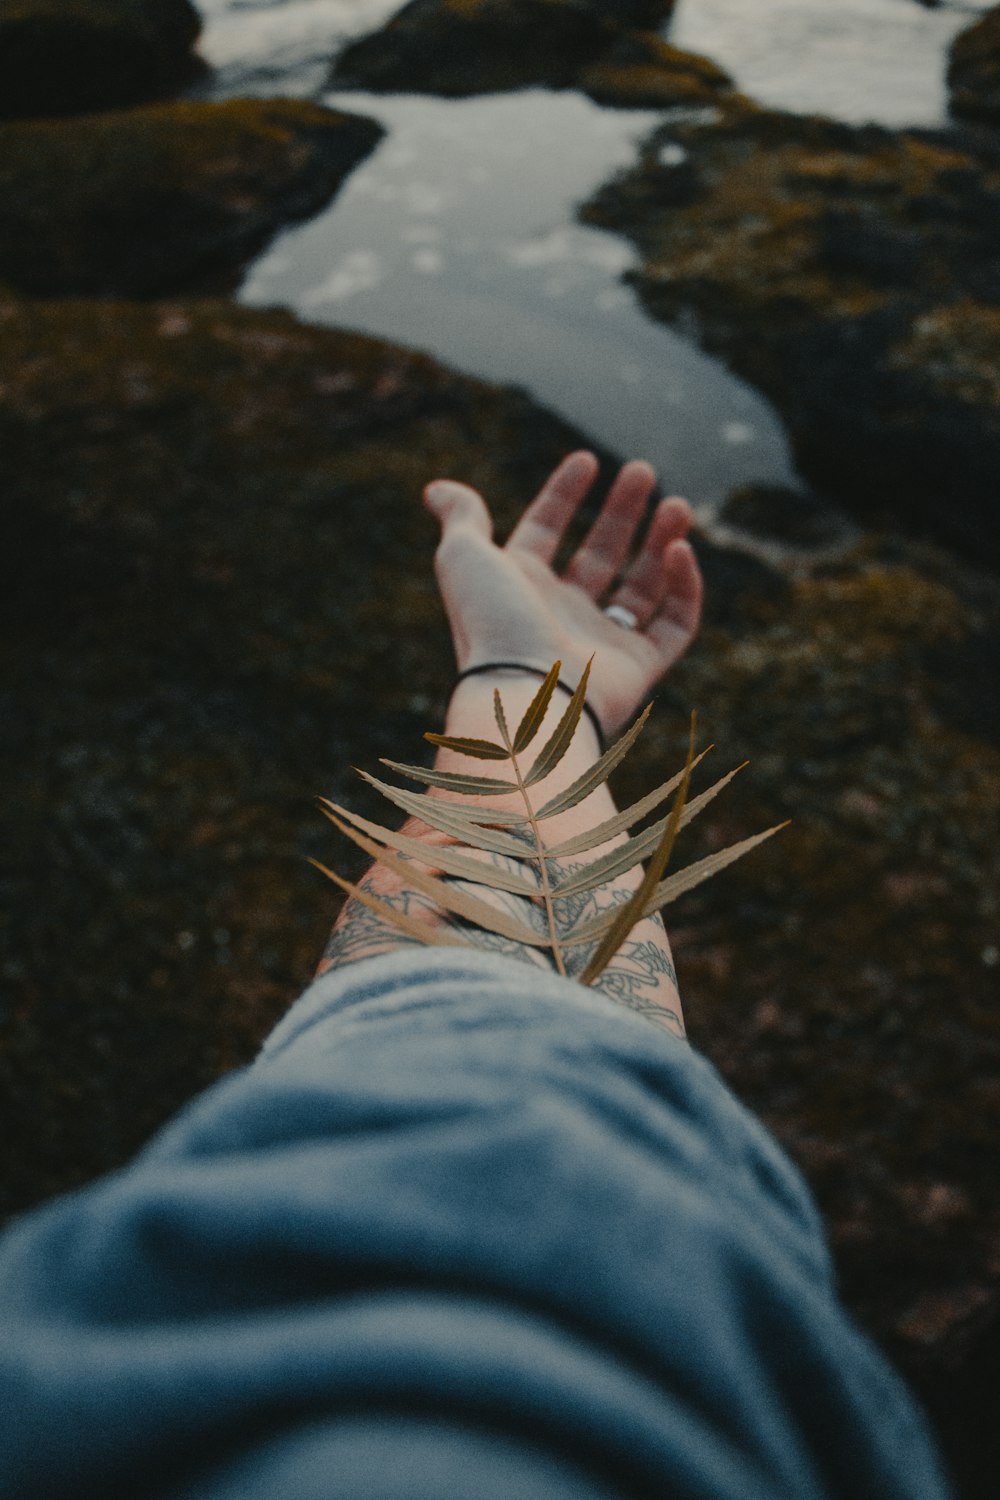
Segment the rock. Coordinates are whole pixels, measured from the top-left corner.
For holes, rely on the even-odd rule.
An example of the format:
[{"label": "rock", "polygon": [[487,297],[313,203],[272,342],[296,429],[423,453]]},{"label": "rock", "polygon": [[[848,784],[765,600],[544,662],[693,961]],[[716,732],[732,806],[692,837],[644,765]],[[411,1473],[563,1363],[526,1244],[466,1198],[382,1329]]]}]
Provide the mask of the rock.
[{"label": "rock", "polygon": [[730,77],[708,59],[673,47],[654,32],[625,30],[620,33],[610,47],[594,62],[580,70],[576,85],[600,104],[626,108],[666,109],[679,106],[711,104],[719,92],[732,88]]},{"label": "rock", "polygon": [[670,17],[675,0],[636,0],[622,5],[603,0],[412,0],[382,28],[349,44],[336,59],[330,85],[374,91],[428,92],[450,97],[544,85],[557,88],[573,86],[577,72],[613,45],[623,26],[651,27]]},{"label": "rock", "polygon": [[765,540],[807,549],[824,548],[843,542],[846,534],[845,517],[817,496],[782,485],[747,484],[733,491],[720,509],[719,518],[725,525]]},{"label": "rock", "polygon": [[950,93],[950,109],[953,114],[992,123],[1000,122],[1000,5],[990,10],[955,38],[950,49],[947,76]]},{"label": "rock", "polygon": [[702,341],[769,396],[789,425],[799,469],[817,494],[858,516],[929,533],[983,561],[1000,562],[1000,514],[995,483],[1000,461],[1000,279],[994,250],[1000,221],[1000,144],[980,133],[894,132],[766,111],[732,94],[694,116],[681,116],[660,127],[643,148],[638,166],[601,190],[582,211],[586,221],[621,230],[639,245],[644,264],[632,275],[646,308],[663,320],[694,315]]},{"label": "rock", "polygon": [[6,0],[0,15],[0,119],[36,116],[62,116],[130,105],[163,97],[189,81],[205,67],[191,51],[202,27],[200,18],[190,0]]},{"label": "rock", "polygon": [[228,289],[237,284],[241,269],[281,225],[319,210],[381,137],[382,127],[370,120],[325,109],[305,101],[248,99],[216,103],[173,103],[81,118],[71,126],[55,121],[17,122],[0,127],[0,282],[28,294],[163,295],[183,289]]}]

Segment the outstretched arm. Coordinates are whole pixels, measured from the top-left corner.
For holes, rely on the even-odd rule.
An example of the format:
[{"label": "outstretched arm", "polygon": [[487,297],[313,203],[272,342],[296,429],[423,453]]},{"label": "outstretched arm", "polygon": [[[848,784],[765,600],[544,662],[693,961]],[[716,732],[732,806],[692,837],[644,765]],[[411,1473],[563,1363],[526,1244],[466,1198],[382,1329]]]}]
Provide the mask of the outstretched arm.
[{"label": "outstretched arm", "polygon": [[[564,679],[574,683],[593,656],[587,697],[609,738],[622,730],[696,633],[701,606],[701,578],[686,537],[691,518],[688,503],[675,497],[659,502],[639,549],[633,547],[656,479],[649,465],[637,461],[622,468],[591,528],[562,577],[551,566],[569,524],[596,479],[597,461],[591,453],[572,453],[550,477],[502,547],[494,543],[487,503],[471,488],[445,480],[427,486],[425,501],[443,526],[435,569],[451,627],[460,671],[492,661],[518,662],[543,672],[560,659]],[[673,965],[663,922],[658,916],[638,923],[597,982],[597,988],[682,1035],[683,1022]],[[494,735],[493,692],[499,688],[512,723],[526,710],[538,687],[537,673],[504,670],[469,676],[457,685],[447,711],[446,734],[488,739]],[[347,900],[334,929],[319,971],[411,942],[356,901]],[[381,899],[443,926],[459,925],[394,873],[376,864],[362,883]],[[605,783],[581,803],[545,824],[549,843],[560,842],[614,815],[614,803]],[[569,750],[545,788],[550,796],[585,772],[599,754],[598,736],[584,717]],[[581,898],[577,921],[625,901],[642,877],[636,868]],[[485,948],[502,949],[531,964],[549,964],[540,951],[463,924],[462,939]],[[538,907],[523,898],[477,887],[478,896],[509,904],[523,920],[541,921]],[[442,769],[479,773],[482,765],[443,748],[434,763]],[[411,819],[406,831],[427,841],[429,864],[444,836]],[[636,616],[636,629],[626,629],[603,613],[614,602]],[[591,952],[587,944],[572,948],[572,974],[581,972]],[[566,704],[557,692],[541,732],[543,738]],[[621,835],[582,857],[589,862],[625,838]],[[468,851],[501,863],[504,857]]]}]

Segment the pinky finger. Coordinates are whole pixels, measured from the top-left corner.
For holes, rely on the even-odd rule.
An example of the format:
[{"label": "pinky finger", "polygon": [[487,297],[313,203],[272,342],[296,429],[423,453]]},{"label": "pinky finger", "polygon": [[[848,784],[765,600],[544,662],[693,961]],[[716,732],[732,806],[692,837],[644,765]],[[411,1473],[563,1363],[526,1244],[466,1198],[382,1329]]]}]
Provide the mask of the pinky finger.
[{"label": "pinky finger", "polygon": [[667,667],[680,657],[694,638],[700,624],[703,596],[703,580],[695,554],[689,542],[684,539],[675,539],[664,549],[663,560],[665,590],[659,610],[643,632],[653,642]]}]

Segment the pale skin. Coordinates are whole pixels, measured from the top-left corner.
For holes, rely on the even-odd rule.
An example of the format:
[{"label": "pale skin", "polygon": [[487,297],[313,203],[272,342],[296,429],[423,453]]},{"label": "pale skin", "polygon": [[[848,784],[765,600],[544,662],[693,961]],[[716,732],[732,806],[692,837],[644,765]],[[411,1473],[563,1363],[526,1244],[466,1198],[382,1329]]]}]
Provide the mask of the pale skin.
[{"label": "pale skin", "polygon": [[[687,538],[691,509],[679,496],[660,500],[643,535],[643,523],[657,480],[651,465],[637,459],[621,468],[588,532],[561,575],[553,564],[569,526],[598,477],[595,455],[581,451],[570,454],[551,474],[504,544],[495,543],[488,504],[473,488],[447,479],[427,485],[423,501],[442,527],[434,568],[452,633],[459,671],[488,662],[511,661],[546,671],[558,659],[561,678],[574,685],[592,657],[587,696],[610,743],[650,700],[654,687],[693,641],[700,621],[703,581]],[[660,916],[639,922],[594,986],[678,1036],[684,1036],[683,1014],[668,939]],[[496,740],[493,693],[499,689],[510,725],[516,724],[539,688],[539,675],[515,671],[489,672],[462,680],[452,695],[443,730],[448,735]],[[375,863],[362,883],[369,891],[422,919],[459,928],[464,941],[550,968],[546,952],[447,918],[396,874]],[[414,942],[350,898],[336,923],[318,972]],[[544,822],[545,840],[550,846],[612,817],[616,809],[606,783],[575,807]],[[600,755],[596,732],[585,715],[567,753],[544,786],[547,798],[577,778]],[[636,868],[581,899],[584,917],[624,901],[642,877]],[[476,888],[476,892],[534,923],[542,920],[541,908],[524,897]],[[483,774],[483,763],[441,748],[434,764],[441,769]],[[405,831],[427,842],[429,863],[445,836],[412,819]],[[566,695],[557,689],[536,743],[542,744],[565,707]],[[610,603],[622,604],[638,618],[635,630],[626,630],[603,614]],[[581,972],[590,950],[584,944],[569,950],[568,976]],[[622,836],[576,857],[589,862],[626,837]],[[500,863],[506,858],[469,851]],[[524,810],[516,794],[509,805]]]}]

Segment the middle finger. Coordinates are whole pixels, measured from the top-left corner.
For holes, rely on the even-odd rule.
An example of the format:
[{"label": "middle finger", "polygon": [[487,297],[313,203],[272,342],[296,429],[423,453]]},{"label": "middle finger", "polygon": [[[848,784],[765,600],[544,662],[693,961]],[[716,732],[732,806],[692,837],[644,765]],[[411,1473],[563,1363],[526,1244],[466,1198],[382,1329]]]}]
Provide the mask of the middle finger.
[{"label": "middle finger", "polygon": [[597,517],[566,569],[566,578],[597,600],[619,574],[628,557],[634,538],[645,513],[647,504],[656,482],[655,472],[650,464],[642,460],[632,460],[620,470]]}]

